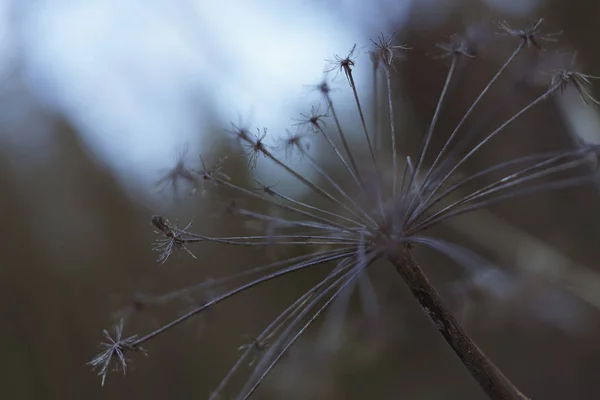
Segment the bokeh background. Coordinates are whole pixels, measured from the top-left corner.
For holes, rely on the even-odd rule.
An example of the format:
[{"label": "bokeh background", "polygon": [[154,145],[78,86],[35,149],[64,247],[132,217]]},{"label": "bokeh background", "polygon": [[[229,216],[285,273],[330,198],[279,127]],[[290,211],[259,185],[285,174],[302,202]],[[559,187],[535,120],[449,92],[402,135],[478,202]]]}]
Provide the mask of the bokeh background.
[{"label": "bokeh background", "polygon": [[[307,202],[312,198],[281,172],[262,162],[251,174],[241,153],[230,146],[226,131],[232,122],[267,128],[271,142],[319,97],[305,85],[318,84],[327,58],[347,52],[355,42],[362,51],[379,33],[397,31],[397,40],[412,47],[398,70],[396,118],[406,153],[418,145],[438,98],[447,68],[434,45],[457,33],[507,18],[514,26],[544,18],[549,31],[563,30],[560,47],[569,52],[577,50],[577,65],[587,72],[600,75],[598,2],[590,0],[491,0],[363,1],[343,0],[242,1],[163,0],[43,1],[1,0],[0,5],[0,199],[2,235],[0,242],[0,293],[0,396],[13,399],[121,399],[206,398],[238,356],[238,349],[322,275],[307,272],[246,292],[148,343],[149,356],[134,354],[127,376],[109,374],[105,387],[85,363],[95,355],[102,330],[125,318],[125,335],[146,333],[213,296],[210,289],[192,291],[169,303],[148,305],[144,299],[267,262],[274,255],[263,250],[233,251],[217,244],[191,248],[197,260],[182,252],[160,265],[151,249],[155,236],[150,221],[152,214],[163,214],[171,220],[191,221],[196,232],[225,235],[255,232],[258,227],[226,214],[229,197],[183,184],[176,189],[155,183],[180,161],[197,167],[199,153],[210,163],[227,156],[225,171],[237,182],[253,185],[253,173]],[[480,346],[526,394],[535,399],[595,399],[600,388],[600,292],[598,187],[593,185],[518,199],[451,221],[433,233],[465,246],[489,260],[484,268],[469,271],[428,249],[416,249],[419,260]],[[332,316],[307,334],[257,393],[256,398],[339,399],[353,398],[480,399],[485,397],[391,270],[382,264],[371,274],[376,295],[376,311],[353,300],[341,332],[333,332]],[[567,92],[535,109],[466,167],[472,170],[504,158],[537,151],[573,147],[579,138],[600,143],[599,107],[581,105],[576,93]],[[479,57],[461,71],[440,121],[440,132],[452,129],[468,105],[510,51],[509,45],[483,48]],[[525,74],[534,58],[524,56],[508,74],[508,84],[495,88],[474,117],[471,129],[491,128],[543,88]],[[344,76],[337,78],[335,99],[348,126],[359,127]],[[374,104],[370,62],[364,54],[357,61],[358,86],[366,104]],[[223,396],[235,395],[241,376]]]}]

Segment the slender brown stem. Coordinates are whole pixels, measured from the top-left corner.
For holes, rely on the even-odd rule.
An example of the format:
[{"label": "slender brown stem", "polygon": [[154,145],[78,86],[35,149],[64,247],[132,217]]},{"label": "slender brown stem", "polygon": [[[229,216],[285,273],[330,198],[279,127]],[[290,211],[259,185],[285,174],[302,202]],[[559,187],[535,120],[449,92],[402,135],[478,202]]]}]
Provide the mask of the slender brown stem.
[{"label": "slender brown stem", "polygon": [[355,161],[353,157],[347,141],[339,119],[334,107],[332,99],[330,95],[326,92],[325,97],[327,102],[328,108],[331,112],[338,130],[340,137],[346,153],[348,157],[353,170],[355,174],[358,178],[361,183],[363,183],[359,170]]},{"label": "slender brown stem", "polygon": [[399,254],[391,254],[387,257],[401,276],[421,306],[433,321],[436,327],[489,398],[493,400],[525,400],[529,399],[517,389],[479,348],[462,327],[451,313],[418,264],[411,255],[408,246]]}]

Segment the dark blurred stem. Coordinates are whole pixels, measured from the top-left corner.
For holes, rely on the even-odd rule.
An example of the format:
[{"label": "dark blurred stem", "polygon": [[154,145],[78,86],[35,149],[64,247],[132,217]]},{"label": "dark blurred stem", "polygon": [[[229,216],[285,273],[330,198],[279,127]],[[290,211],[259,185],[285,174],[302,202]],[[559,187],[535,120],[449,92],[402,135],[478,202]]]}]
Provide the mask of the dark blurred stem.
[{"label": "dark blurred stem", "polygon": [[423,309],[429,316],[438,330],[489,398],[493,400],[527,400],[526,396],[522,394],[479,348],[462,327],[444,304],[442,299],[431,284],[421,268],[411,255],[409,248],[398,254],[388,256],[389,261],[393,264]]}]

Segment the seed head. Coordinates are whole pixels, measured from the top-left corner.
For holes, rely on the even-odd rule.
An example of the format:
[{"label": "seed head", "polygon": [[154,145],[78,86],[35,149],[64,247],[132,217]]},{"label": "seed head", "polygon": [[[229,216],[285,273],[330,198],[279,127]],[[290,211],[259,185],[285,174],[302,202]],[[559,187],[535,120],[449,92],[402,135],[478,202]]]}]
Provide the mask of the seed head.
[{"label": "seed head", "polygon": [[540,41],[553,42],[557,42],[557,37],[563,32],[547,33],[543,33],[539,27],[542,23],[544,19],[540,18],[535,24],[524,29],[517,29],[513,28],[505,21],[501,21],[497,22],[497,25],[500,30],[499,35],[509,36],[521,38],[521,44],[530,47],[534,47],[539,50],[543,50]]},{"label": "seed head", "polygon": [[398,50],[408,50],[411,48],[406,45],[394,45],[393,42],[395,34],[394,31],[387,39],[382,32],[378,37],[376,41],[371,40],[375,48],[370,53],[372,59],[377,65],[381,62],[385,68],[395,70],[394,61],[402,55]]},{"label": "seed head", "polygon": [[193,169],[189,168],[185,163],[185,159],[188,150],[187,148],[178,155],[174,167],[166,171],[160,179],[156,181],[156,185],[161,192],[169,185],[175,195],[178,193],[179,185],[180,182],[186,183],[194,187],[199,183],[194,173]]},{"label": "seed head", "polygon": [[356,47],[356,43],[354,45],[346,57],[342,58],[342,57],[336,54],[333,60],[327,61],[333,66],[329,69],[326,69],[325,72],[331,72],[337,70],[337,74],[338,73],[343,71],[351,87],[353,86],[352,71],[353,66],[354,68],[355,62],[353,58]]},{"label": "seed head", "polygon": [[454,34],[450,36],[449,42],[443,43],[436,43],[436,46],[444,52],[437,58],[447,58],[455,56],[465,56],[469,58],[475,58],[475,55],[471,53],[470,45],[466,39],[459,35]]},{"label": "seed head", "polygon": [[592,87],[591,79],[600,79],[599,77],[581,73],[572,69],[575,62],[575,54],[571,61],[569,68],[555,70],[551,80],[551,86],[559,85],[562,94],[567,87],[571,86],[575,88],[584,104],[588,105],[588,101],[591,101],[596,104],[600,105],[600,102],[594,98],[591,92],[591,85]]},{"label": "seed head", "polygon": [[254,190],[258,191],[263,192],[269,196],[273,196],[272,197],[276,196],[276,192],[272,189],[278,184],[268,185],[267,185],[263,183],[256,179],[255,178],[255,182],[260,186],[254,189]]},{"label": "seed head", "polygon": [[105,381],[110,365],[114,363],[114,371],[123,371],[123,374],[126,375],[127,361],[126,353],[132,351],[141,351],[146,354],[146,351],[140,347],[134,347],[133,345],[137,337],[136,335],[126,338],[122,338],[124,322],[122,318],[119,323],[114,327],[115,333],[114,339],[107,330],[103,330],[103,336],[107,340],[99,345],[102,351],[89,362],[87,364],[92,366],[93,369],[100,369],[97,375],[101,376],[101,385],[104,386]]},{"label": "seed head", "polygon": [[326,127],[324,120],[329,115],[320,112],[320,104],[316,106],[312,106],[309,113],[300,113],[301,118],[293,119],[296,123],[292,126],[306,126],[310,127],[313,131],[318,132]]},{"label": "seed head", "polygon": [[264,127],[262,133],[257,127],[257,134],[247,135],[242,138],[243,142],[242,145],[246,150],[246,154],[248,158],[248,165],[250,169],[254,169],[256,166],[258,158],[261,154],[263,155],[267,152],[267,148],[264,142],[264,140],[267,134],[267,129]]},{"label": "seed head", "polygon": [[159,230],[154,232],[163,237],[163,239],[157,240],[152,250],[156,251],[160,253],[158,260],[159,263],[165,263],[173,252],[176,251],[184,250],[194,258],[196,257],[187,247],[187,242],[183,235],[183,233],[191,227],[192,221],[182,229],[178,229],[176,225],[172,225],[170,222],[159,215],[152,216],[152,224]]},{"label": "seed head", "polygon": [[305,143],[305,135],[299,132],[294,133],[289,130],[286,130],[286,137],[280,139],[281,147],[284,151],[287,159],[292,155],[294,151],[298,151],[302,157],[303,153],[310,148],[309,144]]}]

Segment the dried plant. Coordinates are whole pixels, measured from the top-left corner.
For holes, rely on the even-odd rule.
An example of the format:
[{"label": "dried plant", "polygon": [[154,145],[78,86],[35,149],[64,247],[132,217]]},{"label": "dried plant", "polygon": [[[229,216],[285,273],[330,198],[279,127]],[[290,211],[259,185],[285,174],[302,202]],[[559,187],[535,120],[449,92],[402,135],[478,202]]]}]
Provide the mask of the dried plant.
[{"label": "dried plant", "polygon": [[103,350],[88,363],[94,369],[99,368],[98,376],[101,376],[101,383],[103,387],[104,385],[107,373],[112,363],[115,371],[122,371],[124,375],[126,374],[127,360],[126,353],[129,351],[140,351],[146,353],[144,349],[136,343],[137,336],[135,335],[127,338],[123,338],[124,322],[122,318],[114,328],[115,332],[114,339],[107,330],[103,330],[103,335],[107,342],[102,342],[99,347]]},{"label": "dried plant", "polygon": [[[125,354],[181,323],[246,290],[295,272],[323,265],[329,273],[290,305],[258,335],[240,349],[243,353],[210,397],[217,398],[243,365],[250,364],[252,371],[238,398],[246,399],[252,394],[296,340],[335,299],[366,276],[369,266],[379,259],[392,264],[425,312],[483,390],[492,399],[522,399],[526,398],[495,366],[467,334],[431,284],[412,254],[413,246],[429,247],[460,260],[468,257],[457,246],[426,235],[428,229],[445,221],[505,200],[544,190],[568,188],[597,180],[596,172],[585,168],[586,163],[598,156],[600,148],[584,143],[578,148],[521,157],[490,166],[465,176],[457,177],[457,171],[476,153],[528,111],[571,85],[585,100],[596,102],[589,89],[591,76],[567,69],[555,71],[546,89],[496,128],[474,143],[470,136],[461,137],[459,133],[477,106],[518,55],[529,48],[540,49],[540,40],[555,40],[555,36],[540,33],[541,19],[533,27],[522,30],[514,29],[504,22],[500,23],[501,35],[518,38],[515,49],[483,88],[435,155],[430,155],[431,140],[459,62],[468,62],[474,56],[465,40],[453,35],[450,44],[438,44],[449,67],[436,107],[418,153],[402,158],[398,149],[393,94],[396,65],[399,53],[409,49],[404,45],[393,45],[393,37],[379,37],[371,54],[375,74],[383,74],[386,83],[389,126],[368,129],[353,72],[358,56],[355,44],[346,57],[334,56],[329,72],[343,72],[353,94],[368,159],[363,161],[360,151],[352,150],[347,131],[349,123],[342,123],[334,105],[329,84],[325,81],[317,86],[326,107],[326,113],[316,107],[296,121],[297,133],[290,133],[281,145],[286,153],[298,152],[323,181],[317,184],[290,166],[264,143],[266,130],[252,134],[249,128],[234,125],[230,132],[240,144],[251,168],[263,160],[269,160],[311,191],[325,206],[308,204],[278,191],[275,186],[260,183],[258,188],[247,188],[233,182],[217,168],[196,170],[179,165],[166,179],[188,178],[193,173],[197,182],[209,182],[238,196],[256,200],[283,213],[277,216],[247,209],[236,202],[231,211],[251,220],[265,222],[267,233],[253,236],[212,237],[192,232],[189,225],[181,229],[159,215],[151,220],[162,237],[155,249],[161,252],[158,262],[165,262],[174,251],[183,250],[200,243],[254,247],[293,246],[303,250],[302,255],[278,260],[222,278],[198,284],[197,288],[221,288],[232,282],[244,280],[232,289],[225,290],[200,306],[145,336],[121,339],[122,325],[118,330],[116,339],[109,338],[105,350],[90,363],[101,368],[103,382],[111,360],[116,360],[121,369],[125,369]],[[318,135],[346,173],[350,183],[336,180],[308,150],[303,138],[311,132]],[[325,122],[330,115],[336,136],[331,134]],[[381,136],[389,131],[389,139]],[[185,289],[186,294],[196,288]]]}]

